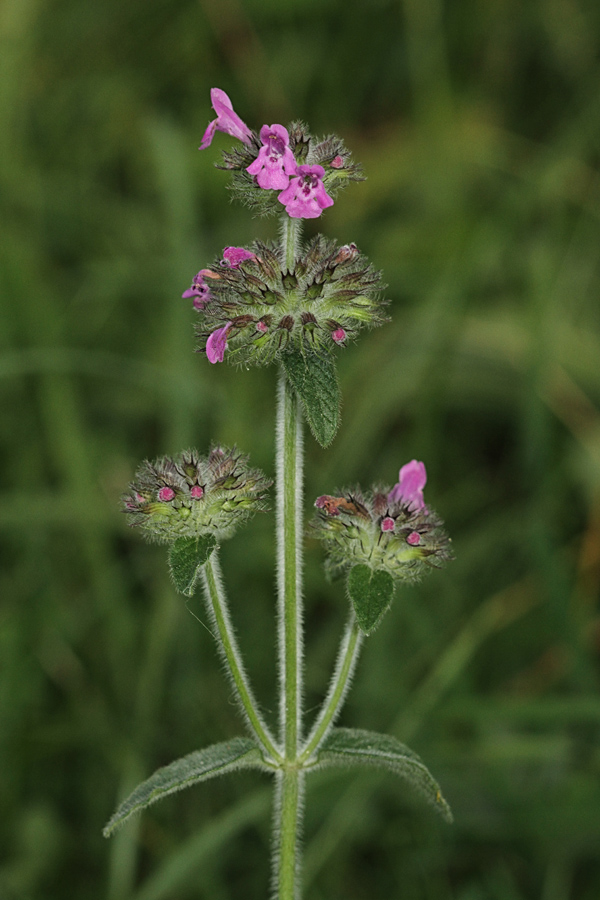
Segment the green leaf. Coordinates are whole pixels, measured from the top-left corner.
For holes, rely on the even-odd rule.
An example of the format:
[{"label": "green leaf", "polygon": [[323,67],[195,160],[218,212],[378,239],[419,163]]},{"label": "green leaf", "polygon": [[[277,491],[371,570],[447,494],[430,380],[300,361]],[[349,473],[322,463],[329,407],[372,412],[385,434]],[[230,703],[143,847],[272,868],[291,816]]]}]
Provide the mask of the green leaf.
[{"label": "green leaf", "polygon": [[208,534],[195,538],[180,538],[171,545],[169,553],[169,562],[171,573],[176,589],[181,593],[187,596],[192,596],[199,573],[199,568],[204,565],[217,545],[214,535]]},{"label": "green leaf", "polygon": [[190,754],[158,770],[148,779],[139,785],[119,807],[104,828],[103,835],[107,837],[133,814],[140,811],[163,797],[205,780],[243,768],[265,768],[258,745],[250,738],[235,738],[225,742],[216,744]]},{"label": "green leaf", "polygon": [[439,786],[429,771],[417,755],[394,737],[360,729],[335,728],[329,734],[321,746],[318,756],[318,766],[365,766],[383,768],[401,777],[436,809],[447,822],[452,822],[453,818],[449,805],[443,797]]},{"label": "green leaf", "polygon": [[350,571],[347,580],[348,593],[353,605],[358,623],[363,632],[368,635],[376,628],[391,604],[394,592],[394,581],[390,573],[380,570],[375,571],[363,564],[355,565]]},{"label": "green leaf", "polygon": [[324,448],[330,445],[338,429],[340,418],[341,396],[335,363],[332,357],[327,354],[308,354],[304,355],[296,350],[283,355],[282,361],[288,380],[302,401],[307,421],[316,440]]}]

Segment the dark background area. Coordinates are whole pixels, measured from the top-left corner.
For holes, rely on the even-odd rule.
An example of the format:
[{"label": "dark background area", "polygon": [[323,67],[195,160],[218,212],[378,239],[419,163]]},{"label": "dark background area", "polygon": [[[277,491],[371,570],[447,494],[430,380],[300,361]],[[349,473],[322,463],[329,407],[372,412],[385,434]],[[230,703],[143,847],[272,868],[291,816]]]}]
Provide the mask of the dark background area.
[{"label": "dark background area", "polygon": [[[119,498],[141,460],[216,441],[238,445],[272,475],[275,370],[237,371],[194,354],[190,303],[179,299],[195,272],[228,246],[276,236],[278,225],[229,202],[226,174],[212,167],[232,140],[221,134],[203,154],[196,149],[212,113],[208,90],[221,86],[250,127],[304,118],[316,135],[337,131],[364,167],[368,181],[350,186],[308,231],[356,242],[386,276],[392,321],[339,355],[344,404],[342,428],[328,452],[307,438],[307,515],[314,497],[354,483],[395,482],[400,465],[416,456],[428,467],[427,502],[442,515],[454,540],[456,562],[399,595],[381,628],[368,640],[341,724],[390,732],[414,747],[440,781],[456,815],[454,827],[443,826],[391,777],[343,772],[315,777],[309,788],[305,834],[305,892],[315,900],[596,900],[600,894],[600,612],[600,181],[600,5],[594,0],[419,0],[355,2],[300,0],[4,0],[0,9],[0,532],[0,897],[4,900],[181,900],[267,897],[269,889],[270,783],[256,774],[230,776],[166,799],[106,842],[100,831],[121,796],[161,764],[242,730],[208,630],[193,619],[169,583],[164,548],[145,545],[119,512]],[[257,693],[267,709],[274,710],[273,515],[260,516],[222,550],[233,615]],[[306,561],[307,709],[314,709],[325,689],[347,609],[342,586],[324,583],[320,548],[309,541]],[[204,620],[200,598],[189,605]]]}]

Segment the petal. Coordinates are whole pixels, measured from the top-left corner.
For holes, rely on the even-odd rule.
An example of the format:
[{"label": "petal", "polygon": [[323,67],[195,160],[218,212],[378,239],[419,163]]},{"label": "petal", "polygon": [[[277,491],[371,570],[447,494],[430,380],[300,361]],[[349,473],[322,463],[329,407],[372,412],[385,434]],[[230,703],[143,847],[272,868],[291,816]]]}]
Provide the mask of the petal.
[{"label": "petal", "polygon": [[[271,134],[272,134],[284,142],[285,146],[289,148],[289,132],[285,127],[279,124],[273,124],[267,130],[267,126],[263,126],[261,130],[261,139],[265,144]],[[266,136],[266,141],[263,137],[263,130]]]},{"label": "petal", "polygon": [[236,113],[225,108],[219,116],[217,124],[217,129],[237,138],[246,143],[250,143],[250,138],[251,134],[250,130]]},{"label": "petal", "polygon": [[211,103],[215,111],[219,116],[223,110],[228,110],[226,109],[233,111],[233,106],[229,97],[222,89],[216,88],[212,88],[210,92],[211,99]]},{"label": "petal", "polygon": [[207,357],[210,363],[222,362],[224,358],[224,354],[227,347],[227,333],[232,323],[228,322],[225,326],[212,332],[207,339],[206,348]]},{"label": "petal", "polygon": [[286,210],[289,216],[293,218],[315,218],[321,215],[322,210],[314,200],[295,199],[286,205]]},{"label": "petal", "polygon": [[215,132],[217,128],[217,119],[211,121],[206,129],[201,141],[199,148],[200,150],[205,149],[210,145],[214,136]]},{"label": "petal", "polygon": [[426,471],[424,463],[416,460],[412,460],[401,468],[399,474],[399,481],[392,489],[388,496],[389,503],[399,502],[403,502],[416,509],[421,509],[425,508],[423,493],[423,489],[427,481]]},{"label": "petal", "polygon": [[245,249],[246,248],[229,246],[224,249],[223,254],[223,259],[228,263],[230,267],[235,268],[239,266],[242,261],[256,258],[254,253]]},{"label": "petal", "polygon": [[315,194],[315,200],[322,209],[328,208],[334,204],[333,200],[327,193],[322,183],[320,183],[316,189]]},{"label": "petal", "polygon": [[424,488],[427,480],[426,469],[424,463],[413,459],[413,460],[406,464],[400,469],[399,476],[399,482],[402,488],[403,493],[411,494]]},{"label": "petal", "polygon": [[280,193],[278,197],[278,201],[285,205],[293,201],[295,198],[299,182],[299,178],[292,178],[287,188]]},{"label": "petal", "polygon": [[286,148],[283,159],[284,161],[283,170],[288,176],[296,175],[298,168],[296,160],[292,152],[289,148]]},{"label": "petal", "polygon": [[252,175],[257,175],[261,171],[265,164],[265,158],[267,154],[266,147],[262,146],[257,157],[246,169],[247,172]]},{"label": "petal", "polygon": [[260,187],[264,189],[282,190],[287,188],[289,184],[289,176],[284,173],[280,164],[267,164],[257,176],[257,180]]}]

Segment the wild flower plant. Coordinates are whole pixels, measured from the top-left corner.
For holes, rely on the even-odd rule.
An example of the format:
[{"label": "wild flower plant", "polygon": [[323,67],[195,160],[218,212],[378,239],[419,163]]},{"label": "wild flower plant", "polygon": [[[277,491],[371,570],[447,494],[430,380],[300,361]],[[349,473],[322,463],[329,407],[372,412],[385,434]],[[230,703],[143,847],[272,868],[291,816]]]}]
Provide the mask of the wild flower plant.
[{"label": "wild flower plant", "polygon": [[334,727],[347,694],[364,637],[374,631],[389,608],[398,582],[413,582],[451,557],[450,542],[437,515],[424,502],[426,471],[423,462],[412,460],[401,467],[396,485],[318,496],[310,532],[324,543],[327,576],[344,578],[350,611],[329,688],[314,722],[306,728],[303,707],[302,563],[303,419],[320,445],[327,448],[335,436],[340,420],[340,393],[334,357],[356,339],[360,330],[385,323],[381,277],[353,243],[340,245],[320,235],[303,245],[300,241],[301,219],[319,217],[346,182],[362,180],[361,172],[338,137],[314,138],[302,123],[264,125],[258,134],[244,125],[225,92],[214,88],[210,94],[217,117],[206,129],[200,149],[208,148],[217,129],[241,142],[224,156],[223,168],[231,173],[233,193],[258,214],[282,214],[280,242],[224,249],[222,257],[199,271],[182,297],[193,300],[200,348],[210,363],[279,366],[276,437],[276,516],[278,623],[279,723],[276,731],[267,722],[253,694],[232,627],[218,559],[219,545],[258,510],[264,510],[270,481],[238,451],[214,446],[205,458],[194,449],[141,466],[123,501],[131,525],[140,527],[149,539],[169,544],[169,563],[176,590],[190,597],[200,583],[210,620],[249,734],[195,752],[158,770],[122,803],[104,829],[107,836],[131,816],[162,797],[209,778],[243,768],[257,768],[275,777],[273,895],[281,900],[299,899],[301,888],[300,838],[305,780],[311,772],[330,766],[367,766],[383,768],[403,779],[449,821],[452,815],[435,780],[417,755],[395,738],[360,729]]}]

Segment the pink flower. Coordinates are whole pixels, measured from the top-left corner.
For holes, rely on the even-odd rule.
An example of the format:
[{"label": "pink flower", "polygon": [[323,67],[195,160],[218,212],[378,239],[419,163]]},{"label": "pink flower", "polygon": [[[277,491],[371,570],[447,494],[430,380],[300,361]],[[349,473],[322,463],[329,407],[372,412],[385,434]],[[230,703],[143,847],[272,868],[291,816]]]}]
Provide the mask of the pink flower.
[{"label": "pink flower", "polygon": [[388,503],[402,502],[413,510],[426,509],[423,494],[423,490],[427,479],[425,466],[423,462],[412,460],[401,468],[399,472],[399,481],[392,489],[388,496]]},{"label": "pink flower", "polygon": [[256,259],[255,254],[252,252],[240,247],[226,247],[223,252],[223,260],[220,265],[232,268],[237,268],[242,261],[249,259]]},{"label": "pink flower", "polygon": [[269,126],[265,125],[261,128],[260,137],[263,145],[260,149],[258,156],[247,168],[248,173],[257,176],[257,182],[261,188],[281,190],[288,187],[291,174],[295,176],[297,166],[295,158],[289,146],[289,134],[286,128],[277,124]]},{"label": "pink flower", "polygon": [[182,294],[183,299],[193,298],[193,305],[196,310],[202,311],[211,298],[210,290],[204,279],[207,275],[211,275],[210,270],[202,269],[194,277],[191,287]]},{"label": "pink flower", "polygon": [[212,332],[209,336],[206,345],[206,351],[209,362],[212,363],[222,362],[224,358],[224,354],[227,347],[227,333],[232,324],[230,321],[225,326]]},{"label": "pink flower", "polygon": [[211,91],[211,101],[213,108],[217,114],[217,118],[210,122],[203,136],[199,149],[205,149],[210,145],[217,130],[237,138],[247,144],[251,142],[251,131],[233,110],[232,104],[227,94],[220,89],[214,87]]},{"label": "pink flower", "polygon": [[386,516],[381,523],[381,531],[384,532],[390,531],[394,531],[395,527],[395,522],[393,518]]},{"label": "pink flower", "polygon": [[322,210],[333,205],[333,199],[326,193],[323,183],[324,169],[319,165],[310,166],[306,165],[297,166],[297,177],[291,178],[289,185],[277,198],[286,208],[288,215],[295,218],[314,218],[320,216]]}]

